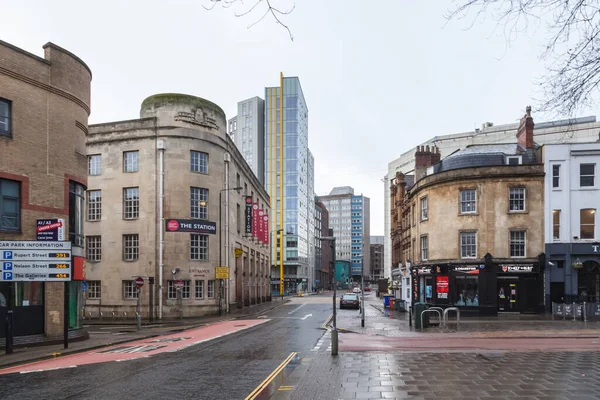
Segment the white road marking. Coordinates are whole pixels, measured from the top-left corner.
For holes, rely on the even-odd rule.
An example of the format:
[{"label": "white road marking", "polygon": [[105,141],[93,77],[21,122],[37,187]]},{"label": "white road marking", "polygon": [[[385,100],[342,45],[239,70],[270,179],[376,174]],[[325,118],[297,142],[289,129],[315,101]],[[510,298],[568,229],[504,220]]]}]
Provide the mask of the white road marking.
[{"label": "white road marking", "polygon": [[28,371],[21,371],[20,374],[25,374],[29,373],[42,372],[56,370],[72,368],[77,368],[76,364],[71,366],[59,367],[45,369],[41,369]]},{"label": "white road marking", "polygon": [[308,317],[312,317],[312,314],[308,314],[306,315],[300,319],[304,320],[308,318]]},{"label": "white road marking", "polygon": [[302,304],[295,309],[290,312],[287,313],[290,315],[292,314],[301,308],[307,304]]}]

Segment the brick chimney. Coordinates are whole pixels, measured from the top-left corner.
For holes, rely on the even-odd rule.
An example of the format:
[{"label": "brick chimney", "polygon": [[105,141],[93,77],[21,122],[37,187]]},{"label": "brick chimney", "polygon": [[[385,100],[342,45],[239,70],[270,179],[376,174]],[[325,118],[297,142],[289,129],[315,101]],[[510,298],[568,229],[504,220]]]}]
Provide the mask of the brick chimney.
[{"label": "brick chimney", "polygon": [[440,161],[441,157],[440,150],[435,146],[428,146],[418,146],[415,155],[415,182],[426,176],[427,167],[428,168],[436,164]]},{"label": "brick chimney", "polygon": [[518,141],[518,144],[527,149],[533,148],[533,138],[534,124],[533,119],[531,116],[531,106],[526,106],[526,114],[521,118],[519,128],[516,136]]}]

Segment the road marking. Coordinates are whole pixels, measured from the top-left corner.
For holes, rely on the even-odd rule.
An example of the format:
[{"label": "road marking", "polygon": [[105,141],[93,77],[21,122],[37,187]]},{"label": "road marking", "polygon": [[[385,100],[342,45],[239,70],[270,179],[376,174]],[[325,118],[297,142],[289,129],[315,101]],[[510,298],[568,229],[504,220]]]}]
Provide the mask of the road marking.
[{"label": "road marking", "polygon": [[257,398],[257,397],[265,388],[292,360],[298,353],[296,352],[292,352],[271,374],[245,398],[245,400],[253,400]]},{"label": "road marking", "polygon": [[293,386],[282,386],[277,390],[282,391],[289,391],[293,389]]},{"label": "road marking", "polygon": [[312,314],[308,314],[306,315],[300,319],[304,320],[308,318],[308,317],[312,317]]},{"label": "road marking", "polygon": [[292,314],[301,308],[307,304],[302,304],[295,309],[290,312],[287,313],[290,315]]},{"label": "road marking", "polygon": [[20,372],[20,374],[24,374],[38,372],[43,372],[57,370],[64,369],[77,368],[77,366],[75,365],[70,365],[72,366],[58,367],[54,368],[42,369],[28,371],[24,371]]}]

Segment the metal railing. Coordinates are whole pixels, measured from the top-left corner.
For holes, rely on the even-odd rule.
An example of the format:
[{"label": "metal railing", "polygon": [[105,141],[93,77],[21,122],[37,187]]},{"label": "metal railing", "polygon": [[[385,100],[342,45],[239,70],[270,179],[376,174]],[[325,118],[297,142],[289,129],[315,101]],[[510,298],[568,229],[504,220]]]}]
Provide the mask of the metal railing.
[{"label": "metal railing", "polygon": [[449,307],[444,310],[443,315],[443,323],[445,327],[448,323],[448,314],[451,310],[456,312],[456,321],[457,329],[459,328],[460,322],[460,312],[459,308],[455,307]]},{"label": "metal railing", "polygon": [[600,320],[600,303],[596,302],[568,303],[558,303],[552,302],[552,318],[560,317],[564,320],[572,317],[573,321],[579,319],[584,321],[593,320]]},{"label": "metal railing", "polygon": [[424,329],[423,320],[423,314],[433,312],[437,313],[441,324],[442,320],[442,316],[439,310],[430,308],[421,312],[420,321],[421,319],[421,330]]}]

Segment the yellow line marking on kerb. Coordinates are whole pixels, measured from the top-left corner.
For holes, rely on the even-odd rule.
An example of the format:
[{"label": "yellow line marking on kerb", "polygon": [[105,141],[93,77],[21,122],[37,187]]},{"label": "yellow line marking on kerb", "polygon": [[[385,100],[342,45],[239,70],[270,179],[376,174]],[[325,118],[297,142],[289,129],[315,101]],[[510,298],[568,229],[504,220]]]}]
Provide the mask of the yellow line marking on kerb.
[{"label": "yellow line marking on kerb", "polygon": [[289,391],[293,389],[293,386],[282,386],[277,390],[282,391]]},{"label": "yellow line marking on kerb", "polygon": [[250,393],[244,400],[252,400],[256,398],[273,379],[282,371],[285,367],[298,353],[296,352],[292,352],[277,368]]}]

